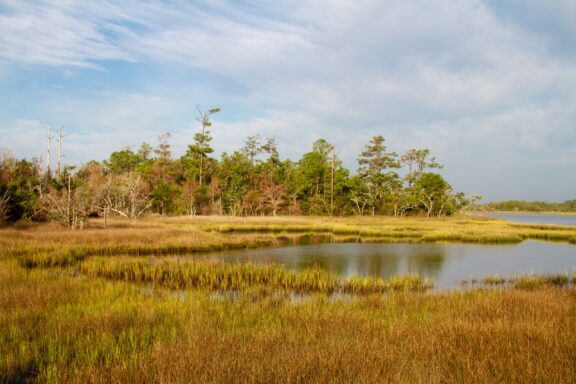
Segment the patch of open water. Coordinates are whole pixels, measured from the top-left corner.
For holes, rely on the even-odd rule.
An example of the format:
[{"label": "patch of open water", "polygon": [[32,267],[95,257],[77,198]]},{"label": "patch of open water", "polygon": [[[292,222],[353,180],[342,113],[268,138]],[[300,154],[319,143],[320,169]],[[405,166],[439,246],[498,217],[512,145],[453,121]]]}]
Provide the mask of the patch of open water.
[{"label": "patch of open water", "polygon": [[518,223],[541,224],[571,225],[576,226],[576,215],[541,214],[503,213],[492,212],[490,213],[483,213],[479,215],[490,217],[499,218]]},{"label": "patch of open water", "polygon": [[227,262],[277,263],[291,270],[301,270],[315,265],[342,277],[359,276],[375,276],[385,278],[401,274],[417,274],[435,281],[437,289],[450,289],[458,287],[461,280],[474,276],[481,279],[485,276],[498,274],[507,277],[520,275],[569,273],[571,277],[576,269],[576,246],[570,244],[535,241],[527,241],[514,245],[482,245],[450,243],[446,244],[363,243],[324,243],[239,251],[214,254],[210,257]]}]

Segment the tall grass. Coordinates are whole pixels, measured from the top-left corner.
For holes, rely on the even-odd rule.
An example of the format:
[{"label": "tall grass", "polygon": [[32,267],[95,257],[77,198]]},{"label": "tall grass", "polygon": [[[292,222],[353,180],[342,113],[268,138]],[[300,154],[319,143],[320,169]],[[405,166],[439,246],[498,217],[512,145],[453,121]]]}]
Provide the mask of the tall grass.
[{"label": "tall grass", "polygon": [[150,255],[178,255],[215,252],[236,249],[271,246],[280,243],[279,238],[294,238],[304,234],[321,236],[330,241],[399,242],[421,243],[430,242],[458,242],[487,244],[516,243],[529,239],[534,239],[575,243],[576,227],[521,225],[495,219],[475,218],[446,218],[438,219],[374,217],[332,218],[327,223],[326,218],[300,217],[258,218],[187,217],[183,218],[159,218],[133,222],[121,220],[113,220],[108,229],[99,228],[97,221],[84,231],[70,231],[54,225],[35,225],[25,229],[9,228],[0,229],[0,257],[21,257],[22,266],[34,267],[70,265],[89,256],[100,255],[104,256],[125,255],[145,256]]},{"label": "tall grass", "polygon": [[248,218],[244,219],[218,218],[203,218],[199,223],[200,227],[206,230],[222,233],[300,233],[304,232],[324,234],[345,235],[354,235],[370,241],[371,238],[390,239],[398,241],[423,242],[456,242],[493,244],[504,243],[518,243],[528,239],[563,241],[573,243],[576,236],[576,228],[572,226],[519,224],[497,219],[471,217],[463,218],[447,218],[433,219],[411,218],[373,217],[331,218],[328,224],[324,218],[300,217],[298,218]]},{"label": "tall grass", "polygon": [[87,383],[131,382],[218,383],[276,382],[380,382],[384,383],[541,382],[567,383],[576,381],[576,293],[574,289],[480,290],[432,295],[395,294],[362,296],[352,301],[333,301],[313,294],[309,300],[293,302],[283,296],[254,297],[240,292],[236,301],[214,299],[200,291],[190,290],[183,296],[164,289],[145,289],[135,284],[39,269],[25,270],[14,261],[0,261],[0,382]]},{"label": "tall grass", "polygon": [[[490,219],[404,219],[373,217],[355,218],[310,218],[159,218],[134,222],[114,219],[105,231],[96,220],[84,231],[71,231],[52,225],[0,229],[0,383],[27,382],[57,383],[162,382],[380,382],[433,383],[480,382],[576,382],[576,287],[567,283],[568,275],[508,277],[503,289],[482,289],[433,294],[413,294],[428,289],[431,283],[417,276],[340,279],[318,268],[294,273],[274,265],[236,265],[212,263],[203,257],[177,259],[176,255],[279,244],[279,237],[292,241],[302,233],[321,234],[333,241],[389,241],[418,242],[431,241],[500,242],[539,239],[576,242],[576,228],[523,226]],[[306,293],[306,300],[291,300],[290,292]],[[236,300],[227,300],[212,291],[233,293]],[[336,295],[328,297],[331,292],[351,293],[354,299]]]},{"label": "tall grass", "polygon": [[352,278],[343,280],[319,268],[312,268],[296,272],[287,270],[278,265],[270,264],[259,265],[248,263],[201,262],[197,261],[148,260],[118,257],[113,259],[107,258],[93,258],[81,264],[81,271],[89,276],[139,283],[150,283],[157,286],[173,289],[182,289],[199,288],[213,291],[244,290],[255,288],[290,291],[298,293],[322,293],[329,294],[337,292],[360,294],[381,293],[388,291],[424,291],[432,287],[433,283],[418,276],[397,276],[386,280],[379,278]]},{"label": "tall grass", "polygon": [[[498,274],[485,276],[485,277],[479,281],[484,285],[489,286],[504,286],[527,290],[537,289],[549,287],[559,287],[561,288],[570,286],[571,282],[576,284],[576,271],[574,274],[572,281],[567,273],[563,274],[520,275],[516,276],[506,277]],[[479,282],[475,276],[470,279],[465,279],[461,281],[463,286],[470,284],[474,286]]]}]

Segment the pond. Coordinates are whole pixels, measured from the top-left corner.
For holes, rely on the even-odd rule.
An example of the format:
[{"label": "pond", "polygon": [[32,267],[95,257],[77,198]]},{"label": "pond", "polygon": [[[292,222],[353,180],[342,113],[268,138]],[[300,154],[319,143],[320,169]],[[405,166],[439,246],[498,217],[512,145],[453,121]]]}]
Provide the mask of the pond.
[{"label": "pond", "polygon": [[458,287],[460,281],[474,276],[480,278],[489,275],[513,276],[523,274],[573,273],[576,268],[576,246],[567,244],[535,241],[528,241],[515,245],[498,245],[444,244],[330,243],[323,243],[251,250],[218,254],[211,256],[226,262],[278,263],[290,270],[300,270],[317,265],[342,277],[359,276],[377,276],[385,278],[395,275],[416,273],[434,280],[438,289],[448,289]]},{"label": "pond", "polygon": [[480,215],[490,217],[499,218],[511,221],[520,223],[543,224],[572,225],[576,225],[576,215],[541,214],[501,213],[483,213]]}]

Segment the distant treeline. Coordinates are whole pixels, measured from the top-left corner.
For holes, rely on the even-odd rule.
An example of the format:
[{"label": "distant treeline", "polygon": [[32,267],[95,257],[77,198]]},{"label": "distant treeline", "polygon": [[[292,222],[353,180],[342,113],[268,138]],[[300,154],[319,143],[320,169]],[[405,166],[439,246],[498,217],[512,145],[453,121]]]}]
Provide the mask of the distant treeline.
[{"label": "distant treeline", "polygon": [[513,211],[536,212],[576,212],[576,199],[574,200],[568,200],[560,203],[556,203],[540,201],[529,201],[513,200],[497,202],[493,202],[479,206],[479,209],[491,211]]},{"label": "distant treeline", "polygon": [[442,168],[427,149],[410,149],[401,155],[387,150],[382,136],[373,136],[359,155],[357,172],[353,174],[343,166],[333,145],[320,138],[300,160],[281,159],[275,138],[261,140],[259,136],[249,136],[242,147],[230,154],[224,152],[219,159],[212,157],[210,116],[220,110],[216,108],[199,114],[201,130],[195,134],[185,154],[173,159],[168,134],[161,135],[155,148],[145,142],[136,150],[127,148],[114,152],[103,162],[91,161],[78,168],[47,169],[36,161],[18,160],[6,153],[0,160],[0,221],[35,220],[50,220],[60,222],[74,228],[82,226],[90,216],[120,215],[134,219],[148,212],[163,215],[371,215],[378,214],[400,216],[408,215],[437,216],[451,215],[469,207],[480,198],[454,192],[449,183],[436,171]]}]

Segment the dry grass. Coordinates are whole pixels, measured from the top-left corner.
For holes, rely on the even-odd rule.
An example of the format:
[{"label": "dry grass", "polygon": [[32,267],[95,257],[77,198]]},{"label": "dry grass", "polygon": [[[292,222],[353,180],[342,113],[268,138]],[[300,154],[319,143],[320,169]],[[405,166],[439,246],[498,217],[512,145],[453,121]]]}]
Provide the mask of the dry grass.
[{"label": "dry grass", "polygon": [[[53,225],[0,229],[0,383],[37,382],[55,383],[164,382],[222,382],[226,383],[287,382],[367,382],[446,383],[539,382],[576,383],[576,287],[562,287],[567,276],[522,277],[503,285],[509,288],[430,294],[404,293],[405,289],[419,290],[424,283],[416,276],[385,280],[366,278],[336,279],[316,269],[300,275],[272,266],[225,266],[211,264],[201,256],[185,262],[170,256],[234,248],[267,246],[306,233],[321,234],[334,240],[426,242],[431,241],[516,242],[531,238],[576,242],[576,228],[553,226],[524,226],[493,219],[475,218],[425,219],[365,218],[286,218],[198,218],[156,218],[135,222],[116,220],[105,231],[97,220],[85,231],[69,231]],[[315,292],[297,300],[270,288],[277,281],[289,281],[307,288],[294,291]],[[210,289],[233,289],[233,300],[205,291]],[[335,290],[356,294],[336,300],[326,294]],[[205,283],[191,284],[201,276]]]},{"label": "dry grass", "polygon": [[284,296],[255,296],[241,294],[231,301],[194,291],[175,292],[162,289],[149,289],[128,283],[74,276],[69,268],[25,270],[13,261],[2,261],[0,267],[0,382],[101,383],[118,382],[213,382],[217,383],[284,382],[369,382],[442,383],[543,382],[568,383],[576,381],[576,289],[538,288],[531,290],[473,291],[431,295],[398,294],[360,297],[350,301],[333,301],[322,295],[295,302]]},{"label": "dry grass", "polygon": [[86,230],[78,231],[66,230],[59,226],[47,224],[33,225],[23,228],[10,228],[0,229],[0,255],[23,257],[22,265],[39,266],[56,266],[74,263],[88,256],[101,255],[177,255],[276,245],[279,238],[308,234],[322,235],[333,241],[400,242],[422,243],[427,242],[508,243],[517,243],[527,239],[533,239],[568,242],[576,244],[576,227],[548,225],[525,225],[507,222],[503,220],[479,217],[434,218],[352,217],[343,218],[306,217],[180,217],[176,218],[151,218],[135,222],[121,219],[113,220],[106,230],[98,220],[93,221]]}]

